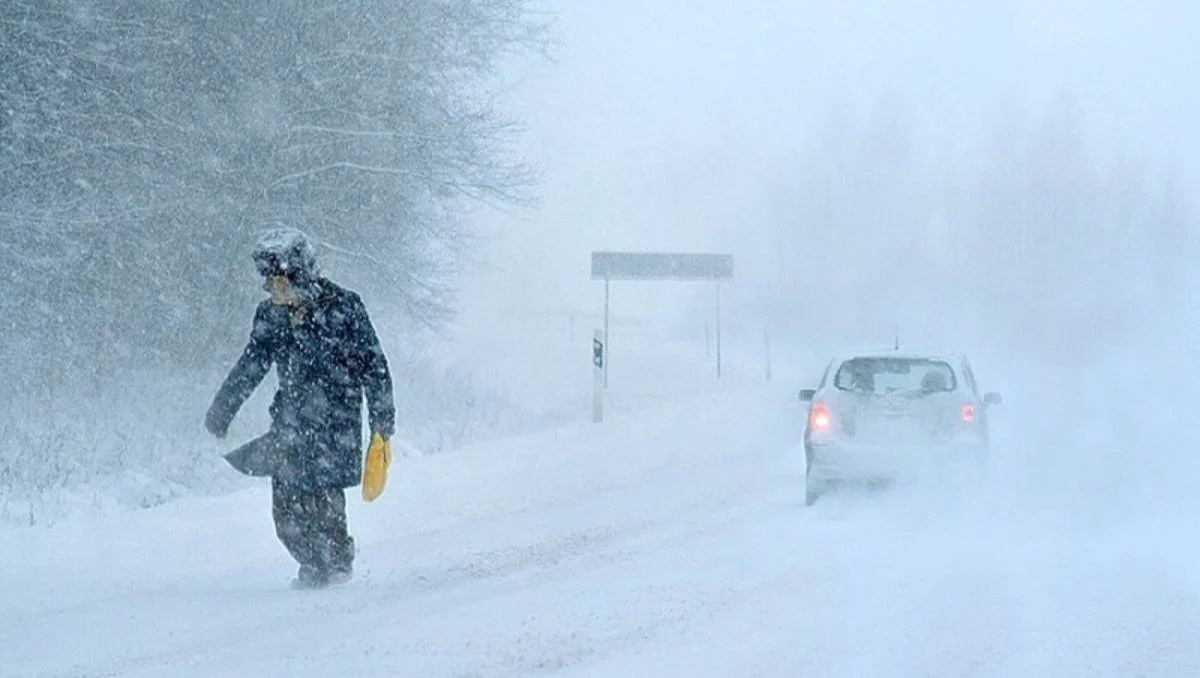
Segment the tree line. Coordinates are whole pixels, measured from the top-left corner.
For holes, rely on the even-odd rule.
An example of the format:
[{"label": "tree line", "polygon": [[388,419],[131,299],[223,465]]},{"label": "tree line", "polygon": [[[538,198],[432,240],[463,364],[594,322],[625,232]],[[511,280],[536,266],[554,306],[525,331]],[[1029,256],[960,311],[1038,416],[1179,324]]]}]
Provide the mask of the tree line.
[{"label": "tree line", "polygon": [[1198,244],[1192,212],[1179,176],[1128,147],[1111,149],[1088,137],[1083,114],[1066,98],[1050,109],[1022,117],[998,118],[984,126],[991,132],[950,143],[898,111],[882,111],[866,120],[837,115],[810,135],[808,142],[779,157],[776,175],[763,190],[761,203],[768,206],[763,233],[749,253],[759,265],[743,269],[757,312],[795,340],[838,346],[848,341],[890,346],[895,332],[935,346],[963,341],[1040,358],[1077,361],[1133,336],[1160,315],[1189,314],[1185,293]]},{"label": "tree line", "polygon": [[215,0],[202,2],[15,0],[0,5],[0,278],[5,281],[0,303],[3,372],[32,384],[136,364],[208,366],[215,352],[245,338],[248,308],[261,296],[247,255],[256,231],[278,222],[300,226],[322,242],[325,265],[419,320],[434,325],[451,313],[454,270],[471,238],[463,218],[477,204],[528,204],[537,172],[512,151],[518,128],[494,103],[499,68],[509,54],[547,49],[549,26],[524,0]]}]

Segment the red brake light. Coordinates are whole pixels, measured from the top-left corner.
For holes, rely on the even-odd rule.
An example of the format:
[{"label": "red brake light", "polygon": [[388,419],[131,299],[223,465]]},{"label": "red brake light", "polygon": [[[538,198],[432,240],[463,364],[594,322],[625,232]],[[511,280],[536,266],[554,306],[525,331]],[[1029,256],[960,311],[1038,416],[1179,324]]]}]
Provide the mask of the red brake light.
[{"label": "red brake light", "polygon": [[810,425],[813,430],[827,430],[831,427],[832,421],[831,415],[827,405],[823,402],[815,402],[812,406],[810,416]]},{"label": "red brake light", "polygon": [[976,418],[976,413],[975,406],[971,403],[966,403],[962,405],[961,412],[961,417],[964,422],[969,423],[974,422]]}]

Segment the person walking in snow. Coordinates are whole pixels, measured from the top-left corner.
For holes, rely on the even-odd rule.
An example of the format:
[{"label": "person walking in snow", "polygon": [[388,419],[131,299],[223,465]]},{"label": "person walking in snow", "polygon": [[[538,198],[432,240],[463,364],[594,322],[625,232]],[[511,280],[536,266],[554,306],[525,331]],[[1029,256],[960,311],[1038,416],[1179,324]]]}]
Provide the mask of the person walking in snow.
[{"label": "person walking in snow", "polygon": [[395,413],[389,366],[369,316],[359,295],[328,280],[318,272],[314,247],[302,231],[282,226],[262,233],[251,255],[270,297],[257,306],[246,347],[213,398],[204,423],[209,433],[223,439],[234,416],[273,366],[277,368],[278,388],[270,406],[270,431],[225,455],[236,470],[251,476],[271,476],[273,516],[277,537],[300,566],[294,588],[319,588],[351,579],[356,546],[347,526],[345,489],[362,482],[362,402],[365,394],[370,431],[388,441],[393,434]]}]

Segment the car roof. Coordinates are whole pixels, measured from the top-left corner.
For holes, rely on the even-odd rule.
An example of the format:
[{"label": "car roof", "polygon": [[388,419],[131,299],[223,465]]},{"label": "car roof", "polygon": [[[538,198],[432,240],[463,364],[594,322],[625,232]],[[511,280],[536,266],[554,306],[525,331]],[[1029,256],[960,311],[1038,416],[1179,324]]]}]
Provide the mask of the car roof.
[{"label": "car roof", "polygon": [[910,349],[905,349],[869,349],[857,351],[846,351],[834,355],[831,362],[838,364],[856,358],[891,358],[940,360],[953,363],[967,362],[965,356],[959,352],[930,350]]}]

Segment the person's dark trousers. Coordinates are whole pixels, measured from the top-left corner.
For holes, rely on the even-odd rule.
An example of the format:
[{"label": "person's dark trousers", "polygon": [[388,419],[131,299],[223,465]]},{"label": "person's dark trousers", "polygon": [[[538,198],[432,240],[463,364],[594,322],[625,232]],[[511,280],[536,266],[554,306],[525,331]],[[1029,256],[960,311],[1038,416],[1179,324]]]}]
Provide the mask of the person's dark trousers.
[{"label": "person's dark trousers", "polygon": [[354,541],[348,532],[344,489],[334,488],[313,490],[301,489],[272,479],[273,516],[277,536],[292,556],[301,566],[302,574],[326,579],[334,573],[350,573],[354,557]]}]

